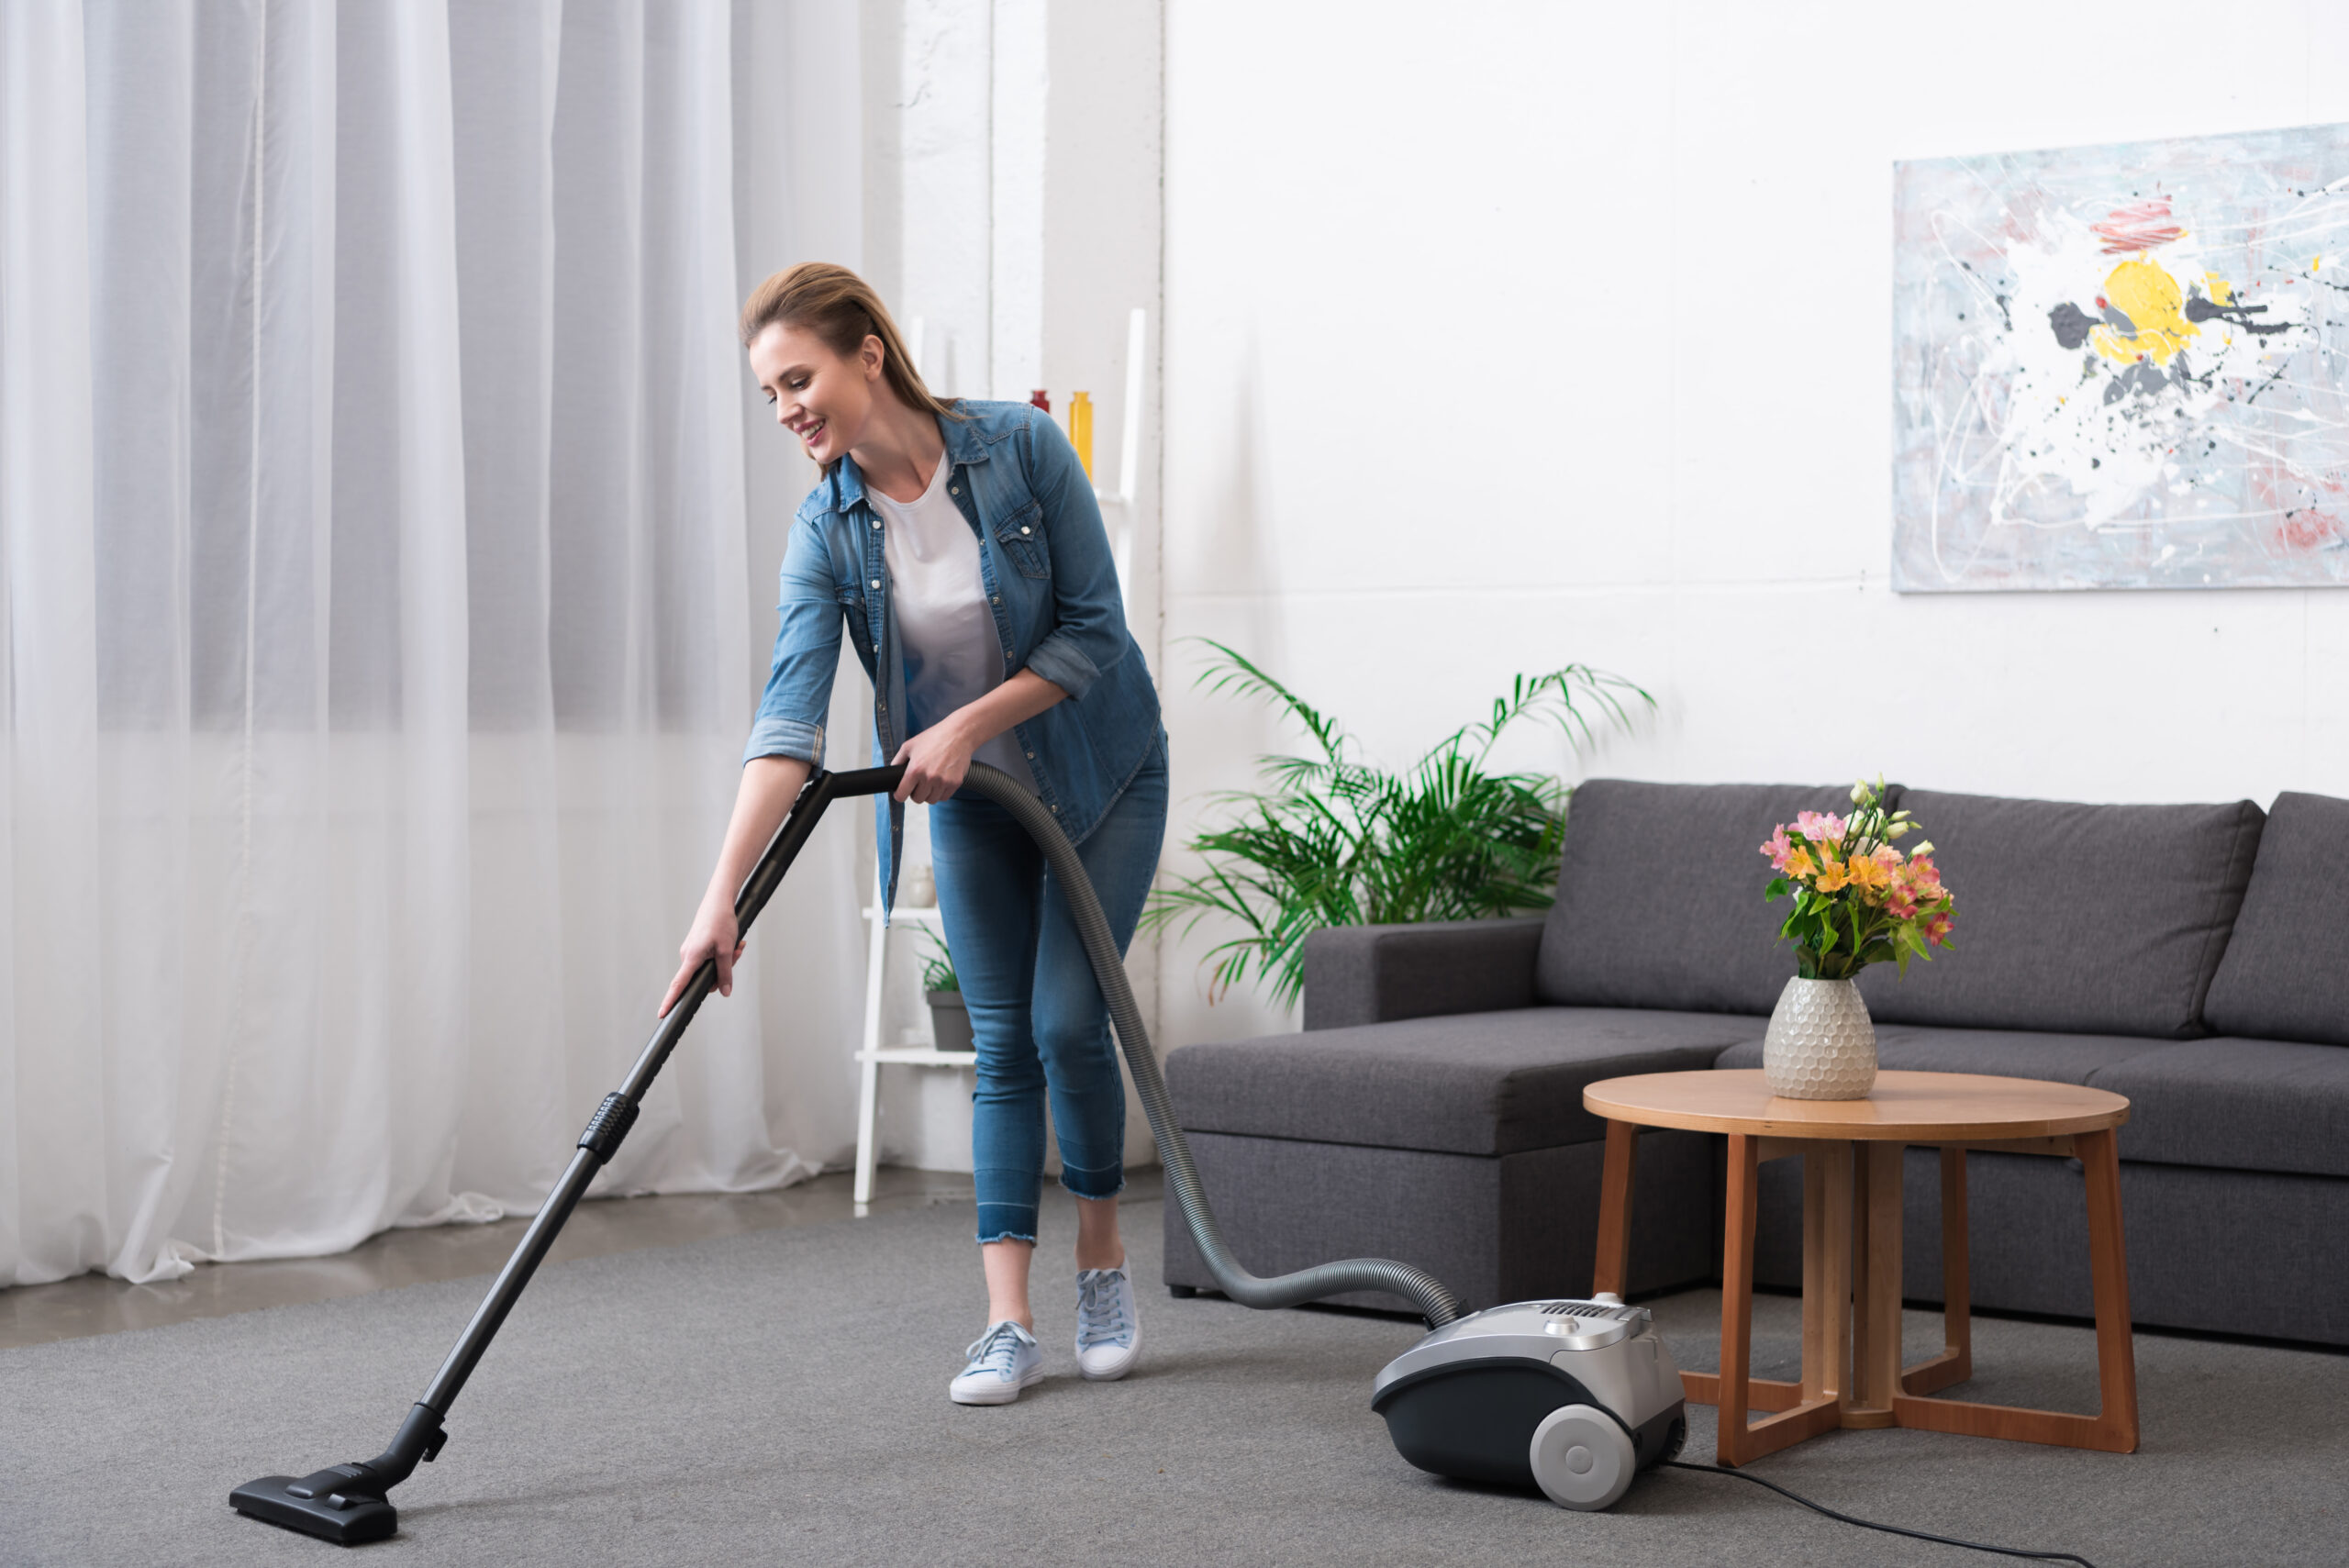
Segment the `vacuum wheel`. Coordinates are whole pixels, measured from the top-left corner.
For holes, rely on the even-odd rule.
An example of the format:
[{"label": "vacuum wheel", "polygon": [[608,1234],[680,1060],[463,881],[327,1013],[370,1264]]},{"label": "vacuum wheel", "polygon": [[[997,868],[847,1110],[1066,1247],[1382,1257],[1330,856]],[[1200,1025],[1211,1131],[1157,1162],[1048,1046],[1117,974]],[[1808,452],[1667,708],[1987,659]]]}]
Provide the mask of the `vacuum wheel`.
[{"label": "vacuum wheel", "polygon": [[1544,1494],[1558,1506],[1585,1512],[1609,1508],[1628,1489],[1637,1467],[1632,1443],[1621,1426],[1602,1411],[1577,1403],[1555,1409],[1538,1425],[1530,1444],[1530,1459],[1533,1476]]}]

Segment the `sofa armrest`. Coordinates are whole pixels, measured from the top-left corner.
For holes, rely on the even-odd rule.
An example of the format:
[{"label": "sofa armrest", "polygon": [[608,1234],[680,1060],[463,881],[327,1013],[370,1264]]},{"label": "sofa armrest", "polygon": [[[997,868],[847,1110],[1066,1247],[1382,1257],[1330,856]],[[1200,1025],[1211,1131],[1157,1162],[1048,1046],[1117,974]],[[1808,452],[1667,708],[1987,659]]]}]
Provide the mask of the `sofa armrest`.
[{"label": "sofa armrest", "polygon": [[1308,936],[1304,948],[1304,1028],[1312,1030],[1433,1016],[1527,1007],[1534,1003],[1535,963],[1545,917],[1534,915],[1482,920],[1326,928]]}]

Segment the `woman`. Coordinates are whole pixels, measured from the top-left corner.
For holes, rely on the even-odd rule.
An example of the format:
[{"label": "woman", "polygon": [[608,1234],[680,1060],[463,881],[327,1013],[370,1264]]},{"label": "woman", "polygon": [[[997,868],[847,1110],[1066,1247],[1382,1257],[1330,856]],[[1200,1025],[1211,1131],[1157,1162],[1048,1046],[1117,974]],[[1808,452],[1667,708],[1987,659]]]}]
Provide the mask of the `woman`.
[{"label": "woman", "polygon": [[1126,1103],[1106,1009],[1063,893],[1022,828],[992,801],[958,792],[974,761],[994,764],[1036,793],[1074,843],[1122,951],[1132,936],[1158,859],[1167,806],[1164,739],[1148,669],[1126,626],[1111,553],[1087,477],[1056,425],[1028,405],[939,400],[925,388],[878,296],[846,269],[809,262],[772,276],[747,301],[740,326],[751,369],[781,423],[825,473],[798,511],[782,569],[781,626],[725,842],[662,1010],[664,1014],[702,962],[714,960],[723,995],[740,950],[731,901],[824,750],[824,727],[843,624],[874,685],[875,753],[907,771],[877,820],[885,902],[894,898],[906,801],[928,805],[940,907],[976,1042],[974,1141],[978,1229],[990,1314],[949,1395],[959,1404],[1007,1404],[1044,1374],[1029,1300],[1048,1093],[1065,1186],[1078,1198],[1078,1369],[1089,1380],[1123,1377],[1139,1355],[1139,1323],[1117,1222]]}]

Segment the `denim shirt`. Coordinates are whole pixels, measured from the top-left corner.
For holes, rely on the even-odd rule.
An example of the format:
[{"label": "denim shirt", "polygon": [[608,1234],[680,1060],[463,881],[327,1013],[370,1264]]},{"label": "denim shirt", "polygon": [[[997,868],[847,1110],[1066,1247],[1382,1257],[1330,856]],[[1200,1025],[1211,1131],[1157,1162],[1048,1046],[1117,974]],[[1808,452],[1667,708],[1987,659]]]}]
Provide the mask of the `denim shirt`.
[{"label": "denim shirt", "polygon": [[[1068,697],[1013,729],[1041,798],[1073,842],[1085,839],[1149,757],[1161,734],[1158,699],[1141,651],[1127,627],[1113,558],[1092,486],[1073,449],[1050,416],[1025,404],[961,401],[954,406],[965,419],[941,418],[950,495],[980,540],[982,582],[1001,648],[1006,679],[1026,668],[1062,689]],[[781,570],[780,622],[771,669],[743,760],[779,754],[823,766],[825,728],[843,625],[874,687],[873,765],[885,765],[907,739],[905,674],[884,550],[884,521],[852,456],[842,456],[799,506]],[[894,902],[903,837],[904,806],[884,795],[875,806],[885,909]]]}]

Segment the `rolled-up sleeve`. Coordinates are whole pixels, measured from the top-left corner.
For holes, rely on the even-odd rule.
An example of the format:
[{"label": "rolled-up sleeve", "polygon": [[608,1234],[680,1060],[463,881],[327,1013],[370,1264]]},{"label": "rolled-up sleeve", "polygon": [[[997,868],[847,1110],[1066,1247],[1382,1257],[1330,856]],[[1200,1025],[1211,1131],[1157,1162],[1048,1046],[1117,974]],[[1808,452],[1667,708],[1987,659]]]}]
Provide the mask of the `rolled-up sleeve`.
[{"label": "rolled-up sleeve", "polygon": [[1092,484],[1066,438],[1050,417],[1039,413],[1030,419],[1022,439],[1028,443],[1031,486],[1043,509],[1054,606],[1054,628],[1030,653],[1026,667],[1078,700],[1131,646],[1114,559]]},{"label": "rolled-up sleeve", "polygon": [[794,527],[780,573],[779,624],[768,677],[743,758],[744,762],[764,756],[790,757],[820,768],[823,760],[824,721],[829,712],[841,641],[842,609],[834,588],[824,539],[817,523],[804,518]]}]

